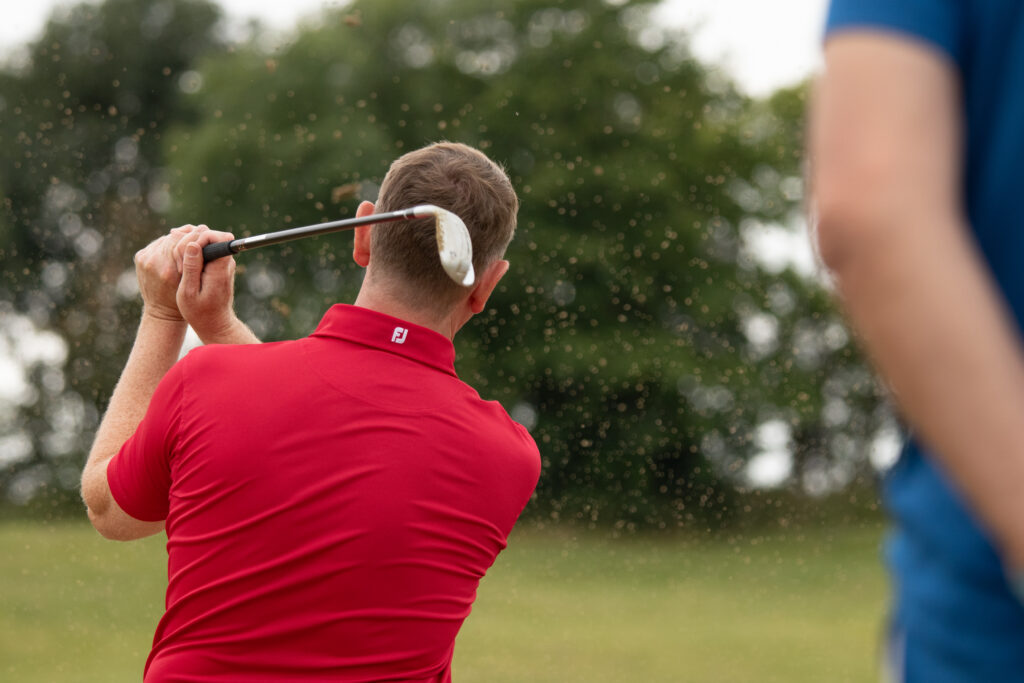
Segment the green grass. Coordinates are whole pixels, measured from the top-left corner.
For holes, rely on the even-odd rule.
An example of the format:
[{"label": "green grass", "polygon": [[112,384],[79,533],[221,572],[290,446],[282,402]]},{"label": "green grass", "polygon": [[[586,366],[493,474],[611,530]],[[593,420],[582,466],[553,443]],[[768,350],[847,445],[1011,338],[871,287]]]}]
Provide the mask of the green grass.
[{"label": "green grass", "polygon": [[0,525],[0,679],[10,681],[139,681],[157,620],[162,612],[166,573],[162,536],[126,544],[105,541],[86,523],[55,523],[15,522]]},{"label": "green grass", "polygon": [[[509,546],[480,586],[478,601],[457,640],[454,675],[459,681],[663,681],[726,682],[877,681],[877,646],[884,609],[885,583],[878,557],[881,529],[875,524],[826,530],[776,532],[714,540],[662,536],[613,538],[607,533],[523,528],[514,534]],[[103,540],[84,524],[13,522],[0,525],[0,679],[15,681],[138,681],[163,601],[165,566],[162,536],[124,545]]]}]

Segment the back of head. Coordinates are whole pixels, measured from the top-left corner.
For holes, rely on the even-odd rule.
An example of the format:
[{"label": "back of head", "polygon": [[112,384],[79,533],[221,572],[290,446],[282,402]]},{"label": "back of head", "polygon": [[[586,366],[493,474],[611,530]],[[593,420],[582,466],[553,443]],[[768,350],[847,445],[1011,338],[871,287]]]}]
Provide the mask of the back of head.
[{"label": "back of head", "polygon": [[[480,275],[492,263],[501,258],[513,236],[518,208],[518,199],[505,172],[481,152],[460,143],[440,142],[403,155],[393,163],[383,181],[376,206],[378,212],[394,211],[422,204],[432,204],[452,212],[464,221],[472,238],[474,270]],[[433,219],[376,224],[371,234],[371,260],[376,284],[385,287],[392,296],[412,306],[441,311],[450,307],[467,293],[467,289],[456,284],[444,273],[439,260]]]}]

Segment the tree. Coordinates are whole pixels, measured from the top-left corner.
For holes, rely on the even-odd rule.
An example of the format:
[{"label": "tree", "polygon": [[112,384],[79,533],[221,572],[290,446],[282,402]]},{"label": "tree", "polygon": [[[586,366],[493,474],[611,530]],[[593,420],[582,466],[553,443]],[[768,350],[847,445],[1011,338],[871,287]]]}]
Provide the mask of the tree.
[{"label": "tree", "polygon": [[203,55],[224,49],[216,28],[220,11],[206,0],[108,0],[100,5],[82,4],[51,17],[41,37],[26,48],[20,61],[0,72],[0,142],[8,152],[0,161],[0,256],[5,264],[0,285],[0,304],[9,323],[3,330],[31,346],[43,330],[58,334],[67,348],[29,366],[28,388],[13,400],[3,402],[3,427],[7,456],[0,468],[0,491],[25,500],[40,486],[52,486],[76,499],[78,474],[102,408],[123,363],[137,314],[131,254],[165,229],[159,214],[166,206],[167,186],[163,164],[162,135],[168,121],[182,122],[194,115],[182,97],[191,65]]},{"label": "tree", "polygon": [[[99,390],[81,399],[93,421],[123,360],[131,311],[117,295],[132,249],[161,232],[160,221],[204,223],[244,235],[351,215],[358,199],[372,199],[389,163],[403,152],[441,138],[467,142],[506,164],[522,201],[518,232],[508,254],[513,266],[485,315],[472,322],[457,340],[459,374],[529,427],[542,451],[544,466],[533,515],[631,528],[727,524],[742,510],[746,463],[762,449],[764,426],[780,425],[796,462],[790,488],[826,490],[871,473],[863,448],[885,421],[874,383],[817,280],[766,261],[756,253],[759,233],[793,224],[800,214],[804,88],[783,91],[764,101],[751,100],[689,54],[685,37],[654,25],[649,2],[522,0],[498,11],[467,0],[359,0],[302,29],[278,47],[262,31],[224,51],[212,38],[194,41],[163,74],[168,46],[121,35],[167,3],[110,0],[94,12],[119,30],[109,54],[133,56],[92,80],[95,95],[76,94],[74,123],[66,133],[47,112],[66,82],[47,64],[52,44],[72,45],[76,22],[52,23],[25,72],[5,74],[22,99],[21,130],[0,133],[34,154],[52,148],[51,157],[32,156],[33,184],[19,186],[15,167],[2,172],[8,224],[22,229],[3,238],[25,275],[9,275],[5,286],[21,310],[33,311],[30,281],[55,262],[70,270],[78,233],[66,236],[60,221],[94,228],[108,251],[76,259],[74,282],[98,280],[97,286],[64,294],[60,316],[33,314],[41,324],[53,324],[71,341],[70,392],[91,383]],[[266,340],[308,334],[329,304],[354,297],[361,276],[343,236],[332,236],[244,254],[237,298],[239,313]],[[206,4],[180,1],[172,15],[196,17],[188,36],[211,35],[215,14]],[[59,176],[48,203],[25,213],[57,163],[78,163]],[[149,108],[128,116],[116,100],[137,69],[136,99]],[[107,138],[88,154],[68,155],[97,136]],[[124,25],[125,5],[148,7]],[[122,243],[113,227],[138,225]],[[69,453],[81,458],[81,441]]]},{"label": "tree", "polygon": [[[730,519],[744,462],[757,450],[755,431],[770,418],[790,424],[799,464],[839,473],[833,442],[838,435],[863,443],[878,419],[876,392],[824,292],[816,283],[791,271],[767,273],[743,246],[753,223],[789,223],[799,212],[803,88],[784,92],[765,102],[751,102],[689,55],[684,37],[661,32],[649,19],[650,3],[521,1],[496,12],[467,1],[412,3],[392,0],[354,3],[274,52],[260,38],[202,66],[204,88],[193,96],[203,116],[168,139],[177,204],[213,225],[246,234],[335,218],[352,211],[356,198],[372,199],[389,162],[404,151],[444,137],[473,144],[507,165],[522,199],[519,232],[508,254],[513,265],[488,314],[473,323],[458,343],[460,373],[486,396],[498,399],[531,428],[541,447],[545,465],[534,511],[551,517],[647,526]],[[348,261],[347,243],[336,237],[243,257],[247,269],[238,306],[259,332],[274,338],[308,333],[326,304],[354,295],[360,272]],[[822,413],[839,400],[853,431]],[[770,327],[769,340],[751,333],[751,320]],[[870,470],[856,457],[851,476]]]}]

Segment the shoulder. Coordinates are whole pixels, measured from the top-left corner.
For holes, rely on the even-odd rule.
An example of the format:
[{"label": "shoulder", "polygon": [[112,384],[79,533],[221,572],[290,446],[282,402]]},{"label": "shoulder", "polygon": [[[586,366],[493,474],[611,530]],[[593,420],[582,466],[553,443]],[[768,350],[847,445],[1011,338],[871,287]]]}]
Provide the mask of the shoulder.
[{"label": "shoulder", "polygon": [[[254,344],[230,345],[226,344],[212,344],[199,346],[190,350],[177,362],[168,375],[173,374],[176,381],[192,388],[184,390],[186,394],[196,395],[197,387],[203,387],[200,391],[208,390],[211,384],[222,382],[227,375],[238,381],[248,377],[255,378],[257,367],[264,373],[281,372],[283,368],[293,368],[295,363],[295,353],[298,349],[295,341]],[[294,351],[281,356],[281,352],[289,348]]]},{"label": "shoulder", "polygon": [[539,472],[540,464],[540,454],[537,444],[526,427],[515,421],[498,401],[481,399],[477,391],[465,384],[467,392],[466,396],[477,416],[484,438],[497,444],[496,448]]},{"label": "shoulder", "polygon": [[192,349],[177,363],[187,369],[213,366],[221,364],[243,363],[252,359],[274,353],[297,348],[296,344],[299,340],[272,342],[253,344],[211,344],[199,346]]}]

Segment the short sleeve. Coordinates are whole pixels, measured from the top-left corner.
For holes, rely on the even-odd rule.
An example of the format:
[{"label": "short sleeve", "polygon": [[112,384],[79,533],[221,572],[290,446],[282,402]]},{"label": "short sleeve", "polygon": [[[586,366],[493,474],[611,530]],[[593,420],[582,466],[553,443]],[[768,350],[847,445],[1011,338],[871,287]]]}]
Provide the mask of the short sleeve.
[{"label": "short sleeve", "polygon": [[113,498],[128,515],[142,521],[160,521],[166,518],[169,506],[170,476],[170,463],[177,427],[179,423],[183,388],[183,362],[178,362],[162,379],[151,400],[145,416],[134,433],[109,463],[107,471],[108,482]]},{"label": "short sleeve", "polygon": [[947,55],[956,63],[962,64],[964,50],[963,39],[966,20],[966,0],[831,0],[826,27],[826,37],[841,31],[875,29],[899,33],[924,41]]}]

